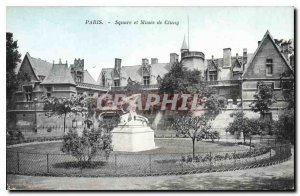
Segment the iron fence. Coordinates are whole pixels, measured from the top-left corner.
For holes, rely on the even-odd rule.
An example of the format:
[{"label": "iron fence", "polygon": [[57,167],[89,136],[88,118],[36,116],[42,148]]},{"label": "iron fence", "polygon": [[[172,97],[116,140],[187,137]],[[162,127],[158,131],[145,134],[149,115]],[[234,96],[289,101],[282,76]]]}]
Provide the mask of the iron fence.
[{"label": "iron fence", "polygon": [[247,150],[231,151],[203,152],[196,152],[193,157],[193,153],[121,153],[113,152],[108,158],[102,154],[98,154],[91,162],[81,162],[71,155],[65,154],[46,154],[15,151],[12,149],[7,150],[7,173],[14,174],[37,175],[68,176],[90,176],[94,177],[105,176],[144,176],[165,175],[188,174],[193,173],[214,172],[245,169],[250,168],[259,167],[276,164],[285,161],[291,157],[291,146],[289,142],[281,140],[269,139],[253,140],[252,147]]}]

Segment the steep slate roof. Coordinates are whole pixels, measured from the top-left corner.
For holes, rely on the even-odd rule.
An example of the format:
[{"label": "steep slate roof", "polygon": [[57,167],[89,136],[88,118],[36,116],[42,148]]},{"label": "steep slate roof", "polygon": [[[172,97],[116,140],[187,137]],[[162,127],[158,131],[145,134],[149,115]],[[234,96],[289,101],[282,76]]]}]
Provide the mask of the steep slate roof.
[{"label": "steep slate roof", "polygon": [[[142,82],[142,65],[137,65],[133,66],[123,66],[122,69],[122,77],[125,77],[126,79],[130,79],[129,78],[133,81],[138,82]],[[171,68],[171,64],[167,63],[158,63],[156,64],[150,64],[151,68],[151,77],[153,77],[156,79],[158,76],[163,77]]]},{"label": "steep slate roof", "polygon": [[[213,59],[209,59],[205,60],[207,61],[207,66],[209,70],[214,70],[216,67],[220,69],[218,70],[222,69],[223,65],[223,58],[215,58],[213,63],[212,60]],[[236,64],[236,59],[237,61],[236,55],[235,57],[231,57],[231,67],[234,68]],[[238,62],[241,66],[242,64],[242,56],[238,56]],[[252,56],[252,54],[248,53],[247,54],[247,58],[248,62],[249,60]]]},{"label": "steep slate roof", "polygon": [[28,59],[32,67],[34,72],[37,77],[41,75],[42,76],[47,76],[49,73],[51,69],[52,65],[52,64],[44,60],[37,58],[31,57],[29,53],[27,51],[26,56]]},{"label": "steep slate roof", "polygon": [[52,68],[49,74],[44,80],[41,84],[67,84],[76,85],[71,74],[70,69],[66,66],[68,65],[60,64],[54,64],[53,63]]},{"label": "steep slate roof", "polygon": [[232,71],[238,71],[242,72],[243,70],[242,62],[238,59],[240,58],[236,59],[235,59],[233,63],[232,61]]},{"label": "steep slate roof", "polygon": [[161,77],[162,77],[171,70],[171,64],[169,63],[160,63],[156,64],[151,64],[151,74],[156,77],[159,75]]},{"label": "steep slate roof", "polygon": [[285,63],[291,71],[293,71],[292,67],[290,65],[287,60],[284,56],[280,51],[279,47],[278,46],[275,42],[269,31],[267,29],[267,31],[264,36],[262,40],[257,48],[255,52],[251,58],[247,63],[243,74],[242,76],[246,75],[245,74],[248,70],[252,62],[256,56],[256,55],[261,47],[262,47],[263,42],[268,38],[270,38],[271,41],[274,45],[277,51],[280,55],[284,61]]},{"label": "steep slate roof", "polygon": [[[134,65],[132,66],[122,66],[121,69],[121,79],[125,79],[128,80],[129,78],[133,81],[138,82],[142,82],[142,65]],[[151,77],[156,79],[159,75],[162,78],[171,68],[171,64],[169,63],[159,63],[155,64],[150,64],[151,68]],[[105,74],[106,79],[110,81],[114,80],[113,79],[112,76],[114,72],[114,68],[103,68],[97,80],[97,84],[101,84],[102,83],[101,78],[102,78],[102,74]]]},{"label": "steep slate roof", "polygon": [[97,80],[97,84],[99,85],[102,84],[101,78],[102,80],[102,74],[104,74],[106,79],[107,80],[111,81],[112,79],[112,74],[114,70],[113,68],[103,68],[101,71],[101,72]]},{"label": "steep slate roof", "polygon": [[96,81],[94,79],[87,70],[84,70],[84,75],[83,79],[84,79],[83,83],[94,84],[96,84]]},{"label": "steep slate roof", "polygon": [[123,77],[127,79],[129,78],[133,81],[137,82],[141,82],[142,80],[142,66],[140,65],[135,65],[133,66],[122,66],[121,69],[121,77]]}]

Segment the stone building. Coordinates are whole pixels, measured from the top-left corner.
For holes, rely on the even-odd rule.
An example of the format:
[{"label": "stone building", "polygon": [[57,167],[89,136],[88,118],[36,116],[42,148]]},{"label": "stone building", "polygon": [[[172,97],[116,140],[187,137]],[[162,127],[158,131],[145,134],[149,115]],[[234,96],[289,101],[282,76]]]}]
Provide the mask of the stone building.
[{"label": "stone building", "polygon": [[104,68],[102,69],[97,81],[97,84],[105,87],[110,88],[113,90],[124,90],[128,83],[132,82],[136,82],[140,84],[144,90],[157,90],[160,82],[164,75],[170,70],[171,66],[174,62],[178,61],[178,55],[174,53],[170,53],[170,62],[164,63],[159,63],[157,58],[151,58],[151,61],[145,58],[142,60],[140,65],[126,66],[121,65],[122,60],[117,58],[115,59],[115,63],[114,68]]},{"label": "stone building", "polygon": [[[278,110],[286,106],[286,102],[282,94],[282,82],[281,75],[285,72],[293,72],[293,65],[294,59],[293,50],[292,48],[292,52],[285,49],[287,47],[291,47],[292,42],[287,46],[286,44],[278,45],[272,37],[268,30],[260,42],[258,42],[258,46],[252,57],[248,62],[245,67],[242,77],[242,101],[244,109],[249,109],[249,104],[254,100],[253,96],[259,89],[259,83],[262,82],[270,85],[273,89],[274,94],[276,98],[276,102],[271,105],[271,111],[268,115],[272,118],[277,118],[278,114]],[[292,55],[289,54],[292,53]]]},{"label": "stone building", "polygon": [[84,69],[84,59],[75,59],[72,65],[68,66],[68,63],[62,63],[60,59],[58,63],[50,63],[41,59],[32,57],[29,53],[26,53],[21,64],[17,67],[17,75],[27,75],[16,92],[13,98],[15,102],[14,107],[9,109],[9,114],[14,117],[9,124],[12,126],[16,126],[23,129],[35,127],[59,124],[62,124],[61,119],[54,119],[56,120],[46,118],[43,108],[42,96],[69,97],[73,95],[85,93],[89,96],[93,97],[97,97],[99,93],[108,91],[107,89],[99,85],[96,85],[96,81],[92,77],[87,70]]},{"label": "stone building", "polygon": [[191,70],[196,69],[201,71],[201,79],[205,81],[216,90],[219,95],[223,96],[234,103],[241,99],[244,110],[250,110],[249,105],[253,100],[253,96],[258,90],[258,82],[265,82],[271,85],[277,97],[277,102],[272,105],[272,114],[282,107],[286,104],[282,96],[281,91],[280,75],[285,71],[294,69],[294,44],[293,40],[286,41],[273,39],[267,30],[262,40],[258,42],[258,47],[254,53],[249,53],[245,47],[241,54],[231,55],[231,48],[223,48],[223,58],[216,58],[213,56],[209,59],[205,59],[205,54],[199,51],[191,51],[184,38],[180,52],[180,60],[178,54],[174,53],[170,53],[169,62],[161,63],[156,57],[149,60],[145,58],[141,60],[141,64],[132,66],[122,65],[122,59],[116,58],[113,67],[103,68],[100,73],[97,82],[92,78],[88,71],[84,69],[84,59],[75,59],[74,64],[62,63],[60,59],[57,64],[31,57],[27,52],[18,70],[19,75],[28,75],[30,79],[24,80],[15,94],[15,107],[8,111],[14,113],[16,117],[14,124],[21,125],[30,125],[60,123],[57,121],[53,122],[42,117],[43,112],[41,98],[43,96],[69,97],[73,94],[79,94],[86,93],[91,97],[98,97],[98,95],[109,91],[124,91],[129,83],[134,82],[141,84],[142,90],[151,91],[157,91],[161,80],[175,62],[180,62],[187,68]]}]

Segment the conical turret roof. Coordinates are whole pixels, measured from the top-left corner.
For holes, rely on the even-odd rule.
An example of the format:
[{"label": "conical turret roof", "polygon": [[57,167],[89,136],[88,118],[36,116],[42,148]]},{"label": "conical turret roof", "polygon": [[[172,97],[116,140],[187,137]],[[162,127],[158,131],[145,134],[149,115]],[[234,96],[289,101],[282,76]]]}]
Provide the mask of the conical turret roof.
[{"label": "conical turret roof", "polygon": [[184,35],[184,39],[182,45],[181,50],[188,50],[188,48],[185,37]]}]

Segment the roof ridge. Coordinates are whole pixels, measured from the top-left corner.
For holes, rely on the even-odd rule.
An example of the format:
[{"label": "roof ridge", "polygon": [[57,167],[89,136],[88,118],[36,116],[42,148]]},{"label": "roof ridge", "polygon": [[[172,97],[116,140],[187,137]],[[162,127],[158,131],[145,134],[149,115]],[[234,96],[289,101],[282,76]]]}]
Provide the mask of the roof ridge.
[{"label": "roof ridge", "polygon": [[256,56],[257,53],[261,47],[263,43],[268,36],[270,37],[271,41],[275,47],[275,48],[286,64],[291,71],[293,71],[292,67],[290,65],[287,61],[287,60],[284,56],[280,51],[280,50],[274,40],[272,36],[269,31],[270,30],[267,30],[259,44],[257,48],[249,62],[250,63],[246,63],[249,65],[245,68],[243,75],[242,73],[242,77],[244,77],[244,74],[248,71],[249,67],[253,60]]}]

